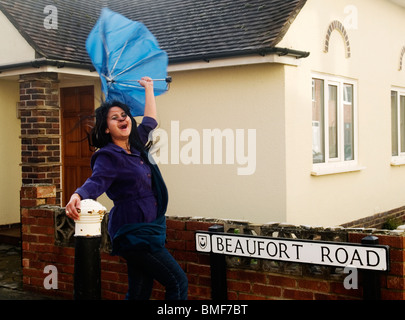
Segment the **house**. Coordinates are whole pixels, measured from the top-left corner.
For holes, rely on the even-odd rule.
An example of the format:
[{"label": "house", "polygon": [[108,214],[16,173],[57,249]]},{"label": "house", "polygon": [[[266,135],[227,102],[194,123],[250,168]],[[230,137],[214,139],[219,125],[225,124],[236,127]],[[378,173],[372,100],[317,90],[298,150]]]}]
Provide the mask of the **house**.
[{"label": "house", "polygon": [[[405,133],[402,122],[405,99],[405,71],[402,64],[405,51],[405,0],[354,0],[347,2],[332,0],[246,0],[165,1],[157,0],[151,2],[94,0],[84,1],[0,0],[0,36],[4,44],[0,55],[0,133],[3,138],[0,155],[0,226],[20,222],[19,193],[22,184],[50,183],[56,185],[58,196],[57,204],[63,206],[73,190],[90,174],[89,161],[91,154],[85,144],[78,143],[83,137],[85,128],[75,126],[99,104],[102,96],[98,77],[85,51],[84,43],[102,8],[106,6],[134,20],[141,21],[150,29],[169,56],[169,73],[174,80],[167,94],[158,97],[159,126],[154,135],[157,146],[154,156],[159,163],[170,192],[168,215],[247,220],[254,223],[281,222],[312,225],[338,225],[393,210],[401,211],[405,203]],[[101,202],[109,202],[103,195]]]}]

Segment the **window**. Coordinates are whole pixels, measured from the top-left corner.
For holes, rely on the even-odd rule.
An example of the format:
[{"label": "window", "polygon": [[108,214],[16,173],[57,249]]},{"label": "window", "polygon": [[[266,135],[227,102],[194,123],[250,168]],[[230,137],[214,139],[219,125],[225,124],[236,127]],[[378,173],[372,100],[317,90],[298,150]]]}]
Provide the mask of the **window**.
[{"label": "window", "polygon": [[312,131],[313,175],[318,175],[360,170],[362,168],[357,167],[357,151],[356,102],[356,82],[351,80],[333,77],[321,76],[314,76],[312,80]]},{"label": "window", "polygon": [[391,138],[392,152],[392,164],[405,164],[405,89],[393,89],[391,92],[391,132],[392,140]]}]

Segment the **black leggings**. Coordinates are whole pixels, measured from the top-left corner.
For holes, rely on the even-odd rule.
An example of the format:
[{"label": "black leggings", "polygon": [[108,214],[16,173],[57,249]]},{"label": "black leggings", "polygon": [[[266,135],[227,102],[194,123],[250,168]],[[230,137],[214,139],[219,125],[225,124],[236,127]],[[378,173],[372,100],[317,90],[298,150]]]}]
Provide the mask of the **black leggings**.
[{"label": "black leggings", "polygon": [[177,262],[167,250],[164,248],[156,252],[138,251],[123,256],[127,260],[128,274],[128,292],[125,299],[132,300],[148,300],[151,295],[154,278],[166,288],[165,300],[187,300],[188,282],[187,276]]}]

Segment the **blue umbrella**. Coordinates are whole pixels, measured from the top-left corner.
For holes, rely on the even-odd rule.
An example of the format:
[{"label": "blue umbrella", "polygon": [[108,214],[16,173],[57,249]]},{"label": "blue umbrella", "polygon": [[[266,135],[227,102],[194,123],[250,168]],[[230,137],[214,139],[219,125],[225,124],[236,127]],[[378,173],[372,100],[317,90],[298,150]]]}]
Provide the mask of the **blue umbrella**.
[{"label": "blue umbrella", "polygon": [[102,90],[107,101],[112,100],[118,100],[128,105],[133,116],[140,116],[144,114],[145,97],[144,88],[137,82],[144,76],[150,76],[154,81],[154,89],[155,97],[167,91],[167,83],[171,82],[171,78],[167,76],[168,58],[166,52],[160,49],[157,40],[149,30],[142,23],[130,20],[123,16],[104,7],[98,20],[89,35],[86,42],[86,48],[95,68],[100,76],[102,85]]}]

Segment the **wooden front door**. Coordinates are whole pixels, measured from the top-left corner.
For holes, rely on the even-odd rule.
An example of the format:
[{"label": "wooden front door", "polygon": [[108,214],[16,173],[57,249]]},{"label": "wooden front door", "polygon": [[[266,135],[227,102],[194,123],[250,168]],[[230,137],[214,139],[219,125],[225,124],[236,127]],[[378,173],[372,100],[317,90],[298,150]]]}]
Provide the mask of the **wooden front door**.
[{"label": "wooden front door", "polygon": [[92,153],[89,148],[88,142],[86,138],[86,132],[91,131],[89,126],[95,119],[91,117],[94,113],[94,86],[85,86],[79,87],[61,88],[61,95],[62,123],[63,167],[63,186],[62,195],[63,207],[69,201],[70,197],[75,190],[82,185],[91,174],[90,161]]}]

